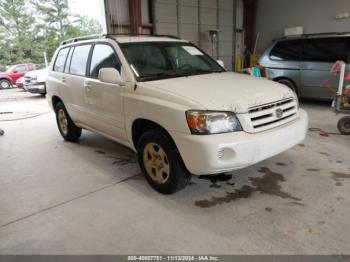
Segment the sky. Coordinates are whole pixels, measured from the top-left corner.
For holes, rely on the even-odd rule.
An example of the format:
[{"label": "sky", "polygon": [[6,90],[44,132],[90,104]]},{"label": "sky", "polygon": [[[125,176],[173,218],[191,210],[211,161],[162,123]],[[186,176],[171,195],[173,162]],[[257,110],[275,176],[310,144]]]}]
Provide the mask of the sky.
[{"label": "sky", "polygon": [[104,0],[69,0],[69,7],[72,13],[89,16],[91,18],[93,18],[99,21],[103,28],[105,29],[105,22],[103,6],[104,6],[103,1]]}]

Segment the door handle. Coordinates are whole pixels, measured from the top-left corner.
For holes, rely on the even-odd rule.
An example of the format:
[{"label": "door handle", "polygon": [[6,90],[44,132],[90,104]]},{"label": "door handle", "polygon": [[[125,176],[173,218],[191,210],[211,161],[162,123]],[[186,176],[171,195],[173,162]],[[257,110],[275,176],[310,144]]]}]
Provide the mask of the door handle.
[{"label": "door handle", "polygon": [[64,77],[62,77],[61,80],[64,84],[66,82],[66,78]]},{"label": "door handle", "polygon": [[92,87],[91,83],[87,82],[84,84],[84,85],[87,90],[89,91],[93,88]]}]

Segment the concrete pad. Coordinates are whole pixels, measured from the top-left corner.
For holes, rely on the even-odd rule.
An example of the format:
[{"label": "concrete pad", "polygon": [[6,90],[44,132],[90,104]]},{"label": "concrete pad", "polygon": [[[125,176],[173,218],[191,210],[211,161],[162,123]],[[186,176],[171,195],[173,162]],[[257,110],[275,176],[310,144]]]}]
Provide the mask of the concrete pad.
[{"label": "concrete pad", "polygon": [[[58,133],[53,112],[25,120],[0,122],[0,127],[6,131],[0,139],[0,254],[349,254],[350,178],[349,137],[332,134],[328,137],[320,136],[319,132],[310,132],[303,144],[273,158],[246,169],[234,172],[231,180],[211,182],[205,179],[193,178],[190,186],[175,195],[163,196],[152,190],[140,173],[135,156],[131,151],[96,134],[85,131],[78,144],[65,143]],[[336,134],[337,117],[326,104],[306,103],[302,105],[310,114],[310,126]],[[46,103],[40,98],[32,100],[21,97],[9,103],[28,102],[28,108],[36,108],[36,103]]]}]

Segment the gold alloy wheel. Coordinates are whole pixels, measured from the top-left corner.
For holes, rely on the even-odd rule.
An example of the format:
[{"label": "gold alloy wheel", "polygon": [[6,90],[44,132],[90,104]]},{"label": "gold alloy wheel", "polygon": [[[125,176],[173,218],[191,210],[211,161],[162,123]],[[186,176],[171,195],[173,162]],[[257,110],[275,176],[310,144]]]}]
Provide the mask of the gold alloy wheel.
[{"label": "gold alloy wheel", "polygon": [[58,114],[58,119],[59,125],[61,129],[61,130],[64,134],[65,135],[69,134],[68,133],[68,121],[65,113],[63,109],[59,109]]},{"label": "gold alloy wheel", "polygon": [[145,147],[143,153],[143,160],[145,168],[148,174],[152,179],[154,181],[158,183],[159,184],[165,184],[169,178],[170,176],[170,167],[169,163],[168,158],[164,150],[158,145],[154,143],[148,143]]}]

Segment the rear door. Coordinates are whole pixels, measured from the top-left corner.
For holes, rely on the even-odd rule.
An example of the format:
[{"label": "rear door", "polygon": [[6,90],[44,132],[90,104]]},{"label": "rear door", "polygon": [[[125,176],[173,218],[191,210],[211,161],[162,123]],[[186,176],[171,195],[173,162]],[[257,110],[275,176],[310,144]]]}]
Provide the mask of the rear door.
[{"label": "rear door", "polygon": [[62,93],[63,98],[66,106],[71,116],[76,122],[84,124],[89,126],[93,120],[92,120],[87,111],[84,104],[84,98],[85,100],[84,91],[84,82],[87,72],[87,68],[90,52],[91,52],[92,44],[83,44],[72,47],[68,55],[61,81],[65,83],[65,89]]},{"label": "rear door", "polygon": [[95,129],[113,137],[119,140],[126,140],[124,120],[123,100],[124,86],[101,82],[98,78],[100,69],[105,68],[114,68],[118,70],[123,78],[121,63],[113,47],[106,43],[95,43],[91,57],[91,62],[89,68],[88,76],[85,80],[84,84],[85,106],[91,118],[94,119],[92,126]]},{"label": "rear door", "polygon": [[331,70],[334,63],[339,60],[343,61],[347,63],[349,56],[349,42],[347,37],[333,37],[331,38],[314,38],[308,39],[303,52],[303,61],[301,64],[301,74],[302,96],[310,98],[323,99],[328,100],[333,98],[335,94],[331,89],[332,88],[337,89],[339,81],[339,77],[333,76]]}]

